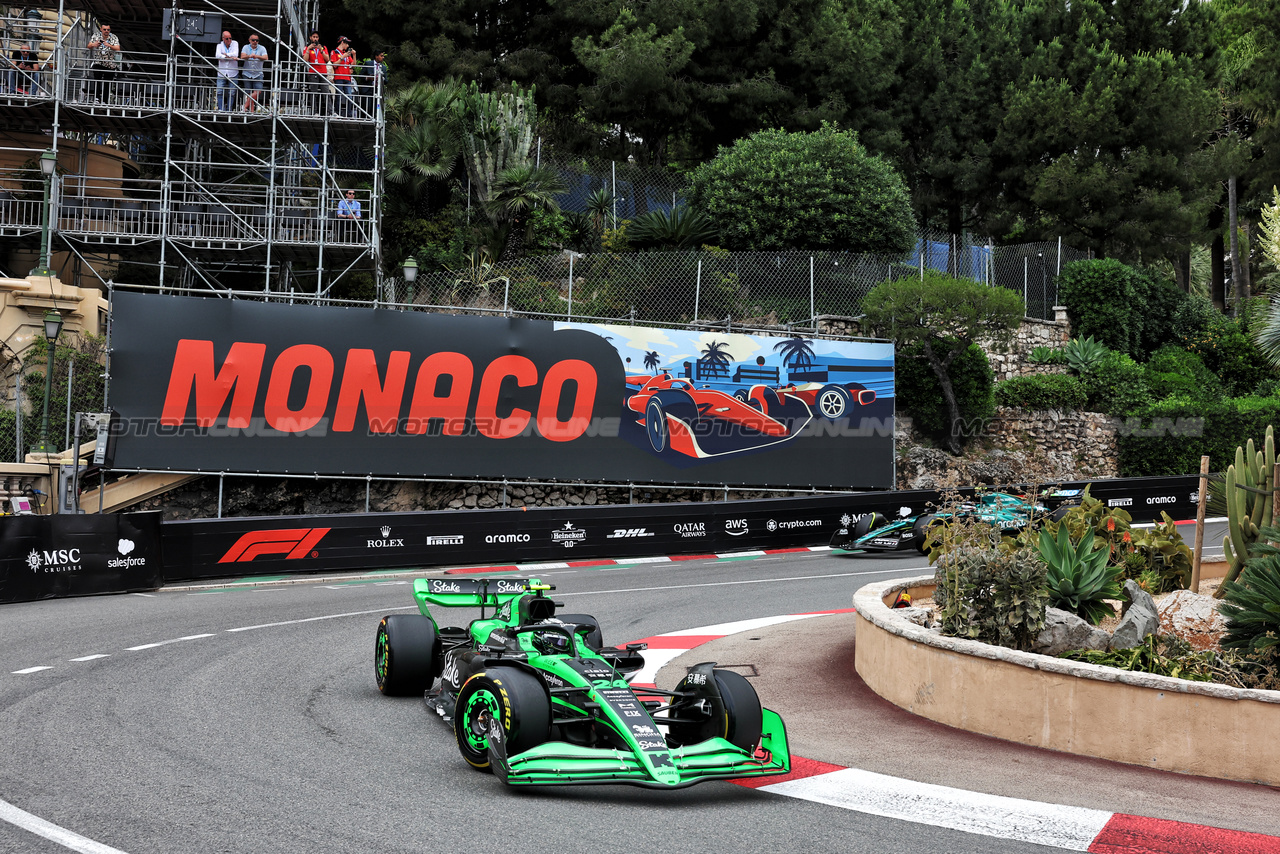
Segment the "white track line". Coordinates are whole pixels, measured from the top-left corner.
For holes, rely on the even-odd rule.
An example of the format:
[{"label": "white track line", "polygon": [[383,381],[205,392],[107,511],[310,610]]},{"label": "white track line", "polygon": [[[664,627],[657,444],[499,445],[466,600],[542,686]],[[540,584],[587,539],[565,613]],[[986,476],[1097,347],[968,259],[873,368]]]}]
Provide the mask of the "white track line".
[{"label": "white track line", "polygon": [[1077,851],[1087,851],[1114,813],[986,794],[897,778],[854,768],[760,787],[760,790],[894,819],[994,837]]},{"label": "white track line", "polygon": [[0,800],[0,819],[22,829],[45,838],[81,854],[126,854],[123,851],[97,842],[69,831],[14,806],[6,801]]},{"label": "white track line", "polygon": [[136,651],[145,650],[180,642],[210,637],[215,636],[210,633],[205,633],[157,642],[126,648],[129,651]]},{"label": "white track line", "polygon": [[23,669],[12,671],[12,675],[24,675],[42,671],[52,669],[52,666],[34,666]]},{"label": "white track line", "polygon": [[71,662],[84,662],[99,659],[110,657],[110,654],[92,654],[86,656],[70,659]]}]

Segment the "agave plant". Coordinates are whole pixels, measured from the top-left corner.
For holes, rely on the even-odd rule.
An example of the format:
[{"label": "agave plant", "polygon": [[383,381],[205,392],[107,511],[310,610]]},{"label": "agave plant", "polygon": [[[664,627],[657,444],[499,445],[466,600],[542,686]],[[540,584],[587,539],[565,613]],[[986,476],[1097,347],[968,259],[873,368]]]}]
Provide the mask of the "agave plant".
[{"label": "agave plant", "polygon": [[1062,356],[1069,368],[1079,373],[1087,373],[1107,355],[1109,349],[1091,336],[1072,339],[1062,348]]},{"label": "agave plant", "polygon": [[1269,544],[1280,540],[1280,528],[1266,527],[1261,530],[1261,539],[1236,581],[1229,586],[1219,607],[1226,620],[1226,631],[1221,642],[1224,648],[1240,649],[1247,652],[1280,659],[1280,548]]},{"label": "agave plant", "polygon": [[1042,346],[1035,346],[1028,355],[1030,363],[1042,365],[1057,364],[1064,362],[1061,349]]},{"label": "agave plant", "polygon": [[1058,525],[1056,538],[1045,529],[1040,532],[1038,551],[1048,567],[1047,578],[1051,606],[1070,611],[1095,625],[1114,613],[1112,606],[1102,600],[1123,598],[1120,580],[1123,574],[1123,567],[1109,566],[1110,549],[1106,547],[1095,549],[1095,538],[1092,530],[1087,530],[1074,544],[1066,524]]}]

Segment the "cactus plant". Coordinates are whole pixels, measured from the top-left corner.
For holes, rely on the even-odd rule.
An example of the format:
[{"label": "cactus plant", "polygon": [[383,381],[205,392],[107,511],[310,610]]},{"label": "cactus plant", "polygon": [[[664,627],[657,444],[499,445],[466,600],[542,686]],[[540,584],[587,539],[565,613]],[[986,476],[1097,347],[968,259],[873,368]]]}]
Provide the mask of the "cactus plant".
[{"label": "cactus plant", "polygon": [[1047,565],[1048,592],[1052,606],[1072,612],[1095,625],[1114,612],[1112,606],[1104,600],[1118,600],[1124,597],[1119,581],[1123,573],[1123,566],[1109,566],[1110,549],[1104,545],[1096,549],[1093,529],[1086,530],[1077,542],[1073,543],[1066,524],[1060,524],[1056,536],[1043,529],[1039,536],[1039,553]]},{"label": "cactus plant", "polygon": [[1260,529],[1273,525],[1273,491],[1275,487],[1273,474],[1276,463],[1274,429],[1268,425],[1262,450],[1257,450],[1252,439],[1248,440],[1246,448],[1237,447],[1234,464],[1228,467],[1224,481],[1224,495],[1227,508],[1228,532],[1223,541],[1228,567],[1223,583],[1214,594],[1215,598],[1223,598],[1249,558],[1250,548],[1259,540]]},{"label": "cactus plant", "polygon": [[[1226,649],[1240,649],[1280,664],[1280,549],[1263,541],[1257,548],[1241,574],[1238,582],[1229,589],[1219,610],[1225,617],[1227,629],[1221,644]],[[1265,526],[1261,532],[1263,540],[1276,540],[1280,535],[1280,530]]]}]

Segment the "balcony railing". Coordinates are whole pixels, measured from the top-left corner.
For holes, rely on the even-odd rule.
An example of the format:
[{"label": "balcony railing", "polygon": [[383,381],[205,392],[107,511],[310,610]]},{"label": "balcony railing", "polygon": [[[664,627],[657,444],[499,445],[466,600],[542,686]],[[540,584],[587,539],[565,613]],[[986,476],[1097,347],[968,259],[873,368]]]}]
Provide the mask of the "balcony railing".
[{"label": "balcony railing", "polygon": [[90,50],[67,50],[68,59],[63,91],[64,102],[72,105],[116,107],[127,110],[174,111],[212,116],[254,113],[325,117],[344,122],[373,122],[382,97],[376,81],[354,75],[350,84],[333,84],[312,72],[304,63],[290,61],[266,63],[260,91],[255,82],[238,76],[220,92],[217,69],[212,59],[198,56],[179,57],[171,64],[167,55],[130,52],[123,56],[115,69],[94,65]]},{"label": "balcony railing", "polygon": [[342,246],[368,246],[373,239],[368,218],[371,205],[366,191],[357,191],[354,201],[360,202],[361,219],[345,219],[337,216],[346,192],[336,189],[324,193],[325,205],[317,188],[278,189],[270,196],[265,187],[246,185],[208,185],[197,188],[171,184],[167,189],[160,181],[95,181],[64,175],[58,202],[57,229],[71,236],[100,238],[109,240],[170,238],[189,242],[254,244],[268,242],[309,245],[322,242]]},{"label": "balcony railing", "polygon": [[0,174],[0,234],[14,235],[32,232],[42,227],[43,181],[23,174]]}]

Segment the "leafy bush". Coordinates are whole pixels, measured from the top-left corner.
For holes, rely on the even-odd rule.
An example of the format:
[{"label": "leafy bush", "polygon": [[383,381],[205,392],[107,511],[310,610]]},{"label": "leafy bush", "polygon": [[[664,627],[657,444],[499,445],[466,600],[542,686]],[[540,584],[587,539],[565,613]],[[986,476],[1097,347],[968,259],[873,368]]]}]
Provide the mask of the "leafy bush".
[{"label": "leafy bush", "polygon": [[1066,524],[1058,526],[1056,537],[1047,529],[1040,531],[1039,554],[1048,566],[1047,579],[1050,602],[1053,607],[1072,612],[1095,625],[1114,613],[1112,606],[1104,600],[1123,598],[1119,580],[1123,573],[1123,567],[1108,565],[1111,551],[1104,543],[1097,549],[1093,529],[1088,530],[1074,543]]},{"label": "leafy bush", "polygon": [[1236,448],[1245,445],[1249,439],[1264,435],[1268,425],[1280,423],[1280,397],[1244,397],[1205,402],[1182,398],[1154,403],[1125,421],[1118,437],[1119,474],[1123,477],[1140,477],[1189,474],[1197,472],[1201,455],[1211,456],[1211,471],[1224,471],[1234,460]]},{"label": "leafy bush", "polygon": [[1178,340],[1174,330],[1174,319],[1183,305],[1191,298],[1173,283],[1148,271],[1141,271],[1135,284],[1143,316],[1141,329],[1134,347],[1129,353],[1141,361],[1172,340]]},{"label": "leafy bush", "polygon": [[1280,528],[1267,526],[1262,529],[1259,542],[1236,580],[1228,584],[1219,608],[1226,620],[1226,631],[1221,642],[1224,649],[1239,649],[1272,665],[1280,665],[1280,548],[1269,544],[1280,540]]},{"label": "leafy bush", "polygon": [[884,159],[869,154],[857,140],[856,134],[825,123],[819,131],[790,133],[782,130],[762,130],[719,151],[715,158],[700,165],[690,176],[691,202],[706,212],[718,226],[727,248],[748,250],[817,249],[894,254],[909,252],[915,240],[915,220],[905,182]]},{"label": "leafy bush", "polygon": [[1153,402],[1143,368],[1125,353],[1109,352],[1087,372],[1081,375],[1081,381],[1088,399],[1088,410],[1116,416],[1122,416],[1136,413]]},{"label": "leafy bush", "polygon": [[1173,521],[1167,513],[1161,512],[1162,520],[1151,528],[1132,531],[1120,558],[1127,577],[1134,577],[1133,569],[1141,565],[1137,576],[1152,571],[1157,577],[1157,590],[1147,592],[1167,592],[1188,587],[1192,568],[1192,555]]},{"label": "leafy bush", "polygon": [[995,384],[994,390],[996,405],[1034,410],[1078,410],[1083,408],[1088,400],[1079,378],[1061,374],[1042,374],[1015,378]]},{"label": "leafy bush", "polygon": [[1168,343],[1154,351],[1144,368],[1146,382],[1154,399],[1159,400],[1179,396],[1198,401],[1220,400],[1223,395],[1221,384],[1213,373],[1209,371],[1198,355]]},{"label": "leafy bush", "polygon": [[[938,379],[921,353],[921,348],[917,346],[900,349],[896,358],[896,398],[903,411],[912,417],[914,429],[938,439],[947,436],[951,429],[950,419]],[[949,373],[966,431],[972,433],[994,414],[993,373],[984,351],[976,343],[959,355],[950,367]]]},{"label": "leafy bush", "polygon": [[964,549],[950,552],[942,556],[935,565],[935,602],[940,606],[943,633],[1026,651],[1044,626],[1047,601],[1045,565],[1028,549],[1013,551]]},{"label": "leafy bush", "polygon": [[1067,309],[1073,332],[1080,337],[1091,336],[1108,348],[1127,354],[1141,351],[1145,308],[1140,301],[1140,293],[1147,289],[1149,282],[1138,272],[1114,259],[1072,262],[1064,267],[1058,279],[1059,300]]}]

